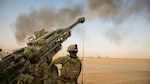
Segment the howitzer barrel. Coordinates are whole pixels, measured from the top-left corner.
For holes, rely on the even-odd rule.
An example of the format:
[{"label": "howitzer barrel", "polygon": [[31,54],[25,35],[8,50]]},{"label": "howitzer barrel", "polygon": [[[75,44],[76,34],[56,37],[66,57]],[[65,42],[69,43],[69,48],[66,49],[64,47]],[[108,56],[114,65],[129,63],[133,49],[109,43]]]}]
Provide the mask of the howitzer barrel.
[{"label": "howitzer barrel", "polygon": [[[84,23],[85,19],[86,18],[82,17],[80,18],[74,23],[68,27],[63,29],[57,29],[57,30],[53,32],[49,32],[42,36],[40,36],[42,37],[37,39],[40,39],[36,41],[41,41],[39,40],[44,38],[45,39],[41,42],[44,42],[44,44],[42,48],[40,49],[40,53],[41,52],[39,56],[41,57],[42,56],[43,57],[45,53],[46,56],[46,52],[47,53],[51,54],[49,55],[51,58],[54,54],[52,55],[51,53],[54,51],[57,51],[55,54],[58,52],[58,49],[59,51],[61,47],[61,43],[63,43],[67,38],[71,36],[70,30],[76,26],[76,25],[80,23]],[[57,43],[58,45],[56,48]]]},{"label": "howitzer barrel", "polygon": [[68,27],[68,29],[71,29],[79,23],[84,23],[85,19],[86,18],[82,17],[80,18],[73,24]]},{"label": "howitzer barrel", "polygon": [[[56,38],[54,38],[56,35],[57,33],[58,37],[67,31],[69,31],[73,28],[78,24],[80,23],[84,23],[85,19],[86,18],[82,17],[80,18],[74,23],[68,27],[63,29],[58,29],[54,31],[49,31],[47,32],[43,35],[37,38],[34,42],[35,43],[39,43],[37,44],[44,42],[44,40],[49,39],[51,41],[52,41]],[[54,37],[51,37],[52,36]],[[29,43],[30,43],[30,42],[29,41]]]}]

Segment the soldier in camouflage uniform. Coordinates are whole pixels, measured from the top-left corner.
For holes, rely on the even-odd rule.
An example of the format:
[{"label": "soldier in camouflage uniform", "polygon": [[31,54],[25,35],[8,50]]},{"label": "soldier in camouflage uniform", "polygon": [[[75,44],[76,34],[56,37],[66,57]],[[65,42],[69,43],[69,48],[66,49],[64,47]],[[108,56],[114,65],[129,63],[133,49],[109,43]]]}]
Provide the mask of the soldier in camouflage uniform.
[{"label": "soldier in camouflage uniform", "polygon": [[54,65],[55,64],[60,64],[62,65],[61,69],[61,73],[59,77],[58,76],[57,84],[77,84],[77,80],[80,74],[81,70],[81,62],[79,58],[78,58],[76,54],[77,54],[78,51],[76,43],[75,45],[71,45],[69,46],[67,51],[68,51],[70,55],[64,56],[66,57],[61,57],[53,61],[50,66]]},{"label": "soldier in camouflage uniform", "polygon": [[24,65],[23,70],[22,68],[21,74],[17,83],[18,84],[50,84],[49,78],[49,74],[48,69],[49,71],[48,65],[47,63],[40,59],[40,57],[38,57],[39,52],[38,49],[33,46],[28,46],[24,51],[23,53],[25,56],[27,60],[27,61]]}]

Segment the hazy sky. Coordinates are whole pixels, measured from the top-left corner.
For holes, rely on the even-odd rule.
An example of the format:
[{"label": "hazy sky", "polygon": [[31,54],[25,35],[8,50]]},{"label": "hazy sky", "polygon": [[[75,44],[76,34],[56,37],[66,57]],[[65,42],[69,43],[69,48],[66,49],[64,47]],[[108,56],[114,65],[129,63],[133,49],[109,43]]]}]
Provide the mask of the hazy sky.
[{"label": "hazy sky", "polygon": [[150,11],[149,0],[0,0],[0,48],[5,49],[13,49],[20,48],[26,46],[27,38],[32,35],[34,31],[44,28],[47,30],[50,30],[60,28],[67,27],[78,19],[79,17],[84,16],[86,20],[85,23],[77,25],[72,31],[72,36],[68,40],[63,43],[63,49],[59,53],[59,55],[65,55],[68,45],[73,44],[78,44],[79,50],[78,55],[82,57],[84,49],[84,56],[90,56],[113,57],[122,57],[126,58],[130,57],[133,58],[137,57],[140,58],[150,58]]}]

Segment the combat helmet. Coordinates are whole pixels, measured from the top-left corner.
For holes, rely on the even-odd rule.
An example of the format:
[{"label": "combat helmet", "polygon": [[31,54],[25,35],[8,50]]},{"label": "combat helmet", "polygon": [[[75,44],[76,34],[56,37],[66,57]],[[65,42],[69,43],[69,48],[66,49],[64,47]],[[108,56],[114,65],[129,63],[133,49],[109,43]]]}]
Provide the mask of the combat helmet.
[{"label": "combat helmet", "polygon": [[73,51],[77,51],[78,52],[77,44],[73,44],[73,45],[68,46],[67,52]]}]

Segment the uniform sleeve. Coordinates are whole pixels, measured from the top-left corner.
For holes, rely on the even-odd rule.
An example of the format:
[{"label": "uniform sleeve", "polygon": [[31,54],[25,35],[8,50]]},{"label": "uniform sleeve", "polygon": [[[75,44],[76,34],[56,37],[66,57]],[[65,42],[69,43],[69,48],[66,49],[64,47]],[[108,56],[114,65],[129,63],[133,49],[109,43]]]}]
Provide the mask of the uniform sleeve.
[{"label": "uniform sleeve", "polygon": [[53,63],[54,64],[62,64],[66,62],[67,61],[67,57],[59,57],[59,58],[54,60]]},{"label": "uniform sleeve", "polygon": [[63,57],[60,57],[54,60],[50,65],[51,66],[57,64],[62,64],[66,63],[66,61],[70,58],[67,56]]}]

